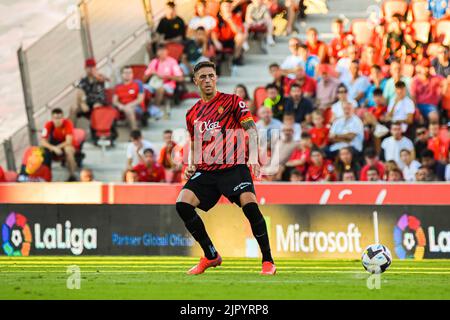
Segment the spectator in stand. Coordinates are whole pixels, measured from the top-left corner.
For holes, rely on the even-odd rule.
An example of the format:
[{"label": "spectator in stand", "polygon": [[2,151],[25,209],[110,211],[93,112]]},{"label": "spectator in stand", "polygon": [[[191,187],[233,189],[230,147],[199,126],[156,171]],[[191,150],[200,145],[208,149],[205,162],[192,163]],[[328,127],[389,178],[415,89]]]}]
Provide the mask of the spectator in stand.
[{"label": "spectator in stand", "polygon": [[428,145],[429,135],[425,126],[421,125],[416,128],[416,130],[414,147],[415,149],[415,154],[419,156],[423,153],[422,152],[428,148]]},{"label": "spectator in stand", "polygon": [[124,112],[132,130],[138,129],[136,117],[136,113],[143,113],[142,109],[144,100],[144,89],[141,82],[135,81],[133,79],[133,70],[131,66],[124,66],[121,73],[122,79],[122,83],[116,85],[114,92],[113,99],[113,105],[117,107],[120,111]]},{"label": "spectator in stand", "polygon": [[346,84],[350,83],[352,76],[350,69],[352,62],[358,59],[358,52],[357,48],[353,45],[349,46],[348,46],[346,50],[346,54],[341,58],[337,62],[335,67],[338,74],[338,77],[340,82]]},{"label": "spectator in stand", "polygon": [[367,173],[367,180],[365,181],[372,182],[378,182],[382,181],[379,172],[376,167],[372,166],[368,168]]},{"label": "spectator in stand", "polygon": [[4,171],[2,167],[0,165],[0,183],[6,182],[6,179]]},{"label": "spectator in stand", "polygon": [[391,130],[390,128],[391,135],[383,140],[381,146],[382,150],[381,155],[381,160],[387,161],[394,160],[402,171],[405,165],[401,159],[400,155],[400,151],[404,149],[410,150],[413,155],[414,153],[414,146],[411,140],[403,135],[402,124],[398,122],[391,123]]},{"label": "spectator in stand", "polygon": [[387,181],[390,182],[398,182],[405,181],[403,177],[402,171],[400,169],[396,168],[395,169],[388,171],[387,176]]},{"label": "spectator in stand", "polygon": [[394,60],[390,65],[390,73],[391,77],[387,80],[383,92],[383,94],[386,100],[386,104],[389,105],[390,101],[395,99],[396,95],[396,90],[395,85],[399,80],[405,83],[408,92],[408,96],[410,96],[409,90],[411,83],[411,77],[402,76],[401,69],[401,65],[398,60]]},{"label": "spectator in stand", "polygon": [[330,43],[328,47],[330,49],[328,50],[329,62],[332,64],[336,64],[338,60],[344,57],[346,53],[346,48],[353,44],[353,35],[349,32],[344,32],[344,21],[341,19],[335,19],[332,23],[331,29],[334,36]]},{"label": "spectator in stand", "polygon": [[260,139],[266,139],[269,146],[271,142],[272,132],[275,137],[278,131],[279,133],[282,127],[282,123],[280,120],[273,118],[272,109],[264,106],[258,109],[258,115],[259,119],[256,125],[259,135]]},{"label": "spectator in stand", "polygon": [[156,32],[156,39],[158,43],[175,42],[183,42],[185,38],[186,31],[186,27],[183,19],[177,15],[175,2],[171,1],[166,3],[165,16],[161,19],[157,27]]},{"label": "spectator in stand", "polygon": [[290,172],[289,181],[292,182],[304,182],[305,180],[305,175],[300,172],[299,171],[294,169]]},{"label": "spectator in stand", "polygon": [[383,103],[385,103],[385,100],[383,96],[383,90],[380,89],[382,88],[376,88],[373,90],[372,97],[374,104],[374,106],[368,108],[367,111],[369,112],[364,113],[364,122],[367,124],[371,124],[384,123],[386,122],[385,117],[385,116],[387,112],[387,106]]},{"label": "spectator in stand", "polygon": [[419,169],[421,166],[420,162],[419,162],[413,158],[413,154],[410,150],[406,149],[402,149],[400,152],[400,156],[401,160],[404,164],[403,173],[403,177],[405,181],[412,182],[416,180],[416,174]]},{"label": "spectator in stand", "polygon": [[248,91],[247,87],[243,84],[237,84],[233,93],[240,97],[244,101],[254,117],[256,116],[256,110],[261,106],[255,106],[248,92]]},{"label": "spectator in stand", "polygon": [[312,117],[311,115],[314,109],[313,104],[311,100],[303,96],[302,90],[299,84],[294,83],[291,87],[290,92],[290,97],[286,99],[285,104],[285,112],[293,113],[295,116],[295,122],[301,124],[303,128],[312,123]]},{"label": "spectator in stand", "polygon": [[309,98],[313,98],[316,95],[317,83],[315,79],[307,75],[303,66],[299,66],[296,71],[296,75],[295,79],[293,79],[288,87],[286,87],[290,90],[290,86],[295,83],[299,85],[300,86],[304,96]]},{"label": "spectator in stand", "polygon": [[436,177],[435,176],[430,169],[424,166],[421,166],[416,173],[415,180],[417,182],[427,182],[436,181]]},{"label": "spectator in stand", "polygon": [[[289,84],[290,79],[286,76],[285,76],[279,64],[275,63],[274,63],[269,66],[269,71],[272,77],[273,77],[273,81],[274,82],[270,83],[276,85],[281,95],[284,96],[286,95],[285,90],[285,86],[286,88]],[[261,106],[256,106],[259,107]]]},{"label": "spectator in stand", "polygon": [[124,172],[122,179],[123,182],[130,184],[138,182],[138,174],[135,170],[129,169]]},{"label": "spectator in stand", "polygon": [[281,95],[279,91],[277,86],[273,84],[268,84],[266,87],[267,97],[264,101],[264,106],[272,111],[273,117],[281,121],[285,110],[286,101],[285,100]]},{"label": "spectator in stand", "polygon": [[209,15],[206,10],[207,3],[206,0],[200,0],[196,2],[195,7],[194,17],[190,21],[188,25],[187,35],[192,38],[196,30],[201,27],[205,30],[208,36],[209,36],[212,31],[216,26],[217,22],[215,18]]},{"label": "spectator in stand", "polygon": [[155,154],[153,149],[145,149],[143,152],[143,161],[133,167],[133,171],[137,172],[138,178],[138,182],[165,182],[165,172],[163,167],[159,163],[155,161]]},{"label": "spectator in stand", "polygon": [[309,28],[306,32],[306,43],[309,54],[318,57],[320,61],[320,63],[324,63],[328,62],[328,49],[326,44],[322,41],[318,39],[318,33],[317,29],[313,28]]},{"label": "spectator in stand", "polygon": [[311,152],[311,162],[307,169],[306,176],[306,181],[322,182],[323,181],[335,181],[336,177],[333,164],[329,160],[325,158],[324,152],[318,149],[313,149]]},{"label": "spectator in stand", "polygon": [[379,177],[383,177],[384,175],[385,169],[383,163],[379,160],[378,155],[375,149],[371,147],[368,147],[364,152],[365,164],[362,168],[359,174],[360,180],[361,181],[368,181],[368,171],[370,168],[374,168],[377,172]]},{"label": "spectator in stand", "polygon": [[384,77],[382,73],[381,67],[378,65],[373,65],[370,69],[370,85],[367,91],[367,98],[364,104],[365,106],[370,107],[374,107],[376,104],[374,100],[373,94],[376,89],[383,91],[387,80]]},{"label": "spectator in stand", "polygon": [[358,178],[358,174],[360,171],[360,167],[354,156],[354,150],[350,147],[344,147],[339,150],[338,156],[336,160],[335,166],[337,174],[338,180],[343,181],[343,174],[350,171],[354,173],[355,179],[356,181]]},{"label": "spectator in stand", "polygon": [[180,183],[181,181],[182,161],[178,161],[181,157],[182,149],[181,151],[179,146],[175,143],[172,138],[173,133],[172,130],[165,130],[163,133],[163,138],[164,144],[160,151],[158,160],[158,164],[164,168],[165,172],[165,178],[166,182],[171,183]]},{"label": "spectator in stand", "polygon": [[80,182],[94,182],[94,175],[92,170],[88,168],[83,168],[80,172]]},{"label": "spectator in stand", "polygon": [[362,75],[369,77],[371,74],[371,70],[374,65],[379,66],[380,74],[381,72],[381,65],[383,65],[383,60],[378,57],[377,52],[377,51],[374,45],[370,45],[366,47],[365,47],[361,56],[360,65],[360,70]]},{"label": "spectator in stand", "polygon": [[356,101],[348,97],[348,91],[347,87],[343,84],[339,84],[337,90],[337,95],[338,101],[332,105],[331,109],[332,113],[332,115],[331,122],[344,116],[343,108],[344,104],[349,103],[355,108],[358,106]]},{"label": "spectator in stand", "polygon": [[225,49],[231,49],[234,51],[233,58],[233,65],[243,65],[243,46],[247,39],[247,37],[241,16],[232,12],[232,0],[225,0],[221,2],[219,15],[216,19],[216,26],[212,33],[212,39],[217,51],[222,51]]},{"label": "spectator in stand", "polygon": [[332,106],[335,102],[337,98],[337,92],[339,84],[339,81],[331,75],[332,71],[332,67],[329,65],[323,64],[318,66],[318,73],[320,77],[317,84],[317,89],[316,94],[315,105],[319,110],[324,111]]},{"label": "spectator in stand", "polygon": [[64,157],[69,174],[69,177],[67,181],[76,181],[75,173],[76,167],[74,140],[73,134],[74,128],[73,124],[70,119],[64,118],[63,111],[59,108],[54,108],[51,113],[51,120],[46,123],[42,132],[40,143],[40,145],[52,153],[52,158]]},{"label": "spectator in stand", "polygon": [[344,171],[342,174],[342,180],[340,181],[347,182],[352,182],[357,181],[356,173],[354,171],[348,170],[350,171]]},{"label": "spectator in stand", "polygon": [[140,130],[133,130],[130,134],[130,142],[127,147],[127,169],[131,169],[138,164],[143,161],[143,151],[147,149],[154,149],[152,144],[148,141],[142,138],[142,134]]},{"label": "spectator in stand", "polygon": [[96,63],[95,59],[91,58],[85,61],[85,69],[86,75],[78,82],[76,90],[76,100],[75,104],[71,106],[69,116],[69,118],[75,125],[78,117],[83,116],[90,117],[90,114],[93,108],[100,106],[105,105],[106,101],[105,92],[105,81],[110,80],[96,70]]},{"label": "spectator in stand", "polygon": [[307,45],[305,44],[300,44],[298,47],[298,56],[301,58],[302,62],[301,66],[305,69],[305,71],[306,75],[312,78],[316,78],[316,70],[318,67],[320,63],[320,61],[319,57],[315,55],[311,55],[308,50],[309,50]]},{"label": "spectator in stand", "polygon": [[195,31],[193,35],[193,39],[188,39],[184,44],[184,49],[182,54],[180,67],[185,75],[193,75],[193,68],[197,63],[205,61],[210,61],[215,54],[214,46],[208,37],[207,33],[203,27],[198,27]]},{"label": "spectator in stand", "polygon": [[449,141],[448,137],[441,135],[439,123],[431,122],[429,125],[429,137],[427,147],[429,150],[433,151],[435,160],[444,162],[448,162],[449,148]]},{"label": "spectator in stand", "polygon": [[297,146],[292,153],[289,159],[286,163],[284,167],[286,173],[289,174],[291,170],[295,169],[304,175],[305,175],[308,165],[310,162],[310,154],[312,146],[311,138],[308,133],[303,133],[300,143],[297,144]]},{"label": "spectator in stand", "polygon": [[442,43],[441,44],[438,50],[437,56],[432,60],[431,65],[432,66],[431,70],[431,74],[435,75],[439,75],[445,78],[446,78],[448,82],[450,78],[450,51],[449,47]]},{"label": "spectator in stand", "polygon": [[157,118],[161,118],[161,107],[163,103],[165,95],[173,95],[175,91],[178,82],[184,81],[182,69],[176,60],[168,55],[168,51],[166,46],[160,45],[157,51],[157,57],[151,61],[144,74],[144,82],[146,82],[150,79],[146,88],[155,95],[154,100],[155,105],[150,108],[151,115]]},{"label": "spectator in stand", "polygon": [[295,117],[295,113],[294,113],[290,111],[286,111],[283,116],[283,125],[285,125],[289,127],[292,127],[294,131],[294,135],[293,139],[297,142],[301,140],[302,128],[302,127],[299,122],[298,124],[296,121]]},{"label": "spectator in stand", "polygon": [[312,141],[316,148],[323,149],[328,145],[329,133],[329,128],[325,126],[325,120],[321,111],[316,109],[312,114],[312,119],[313,127],[309,129],[308,133],[310,134]]},{"label": "spectator in stand", "polygon": [[427,149],[422,152],[421,157],[421,162],[422,166],[427,167],[436,177],[439,181],[445,181],[445,179],[446,165],[443,163],[434,159],[434,155],[432,151]]},{"label": "spectator in stand", "polygon": [[356,155],[362,152],[364,135],[364,126],[359,117],[354,114],[354,106],[348,102],[343,104],[343,110],[344,116],[336,119],[331,126],[329,137],[331,143],[332,143],[328,149],[329,157],[331,158],[341,149],[345,147],[350,147],[353,149],[353,153]]},{"label": "spectator in stand", "polygon": [[431,11],[433,18],[438,19],[436,20],[443,18],[450,13],[450,2],[447,0],[430,0],[428,1],[429,5],[429,10]]},{"label": "spectator in stand", "polygon": [[413,124],[414,120],[415,106],[413,101],[407,95],[407,91],[405,83],[403,81],[399,81],[395,84],[396,92],[396,97],[390,101],[384,120],[387,121],[401,123],[403,133],[406,133],[408,126]]},{"label": "spectator in stand", "polygon": [[344,84],[347,84],[349,98],[356,101],[360,107],[365,102],[370,86],[370,82],[368,78],[360,74],[359,67],[359,60],[355,60],[351,62],[350,68],[351,78],[349,82]]},{"label": "spectator in stand", "polygon": [[266,30],[266,41],[268,45],[272,46],[276,45],[272,35],[273,29],[272,18],[270,12],[268,8],[264,2],[264,0],[253,0],[248,6],[246,10],[245,23],[247,30],[252,30],[252,28],[260,29],[265,28]]},{"label": "spectator in stand", "polygon": [[445,93],[447,89],[447,82],[440,76],[434,76],[430,74],[430,61],[424,58],[418,65],[416,69],[416,74],[411,83],[411,95],[423,117],[431,122],[438,122],[439,120],[438,107],[440,103],[443,93]]},{"label": "spectator in stand", "polygon": [[293,37],[291,38],[290,38],[288,43],[289,47],[290,55],[286,57],[281,65],[281,69],[282,69],[284,74],[285,74],[291,79],[295,79],[295,74],[298,67],[302,65],[303,61],[301,57],[299,55],[299,51],[298,49],[301,43],[299,38]]}]

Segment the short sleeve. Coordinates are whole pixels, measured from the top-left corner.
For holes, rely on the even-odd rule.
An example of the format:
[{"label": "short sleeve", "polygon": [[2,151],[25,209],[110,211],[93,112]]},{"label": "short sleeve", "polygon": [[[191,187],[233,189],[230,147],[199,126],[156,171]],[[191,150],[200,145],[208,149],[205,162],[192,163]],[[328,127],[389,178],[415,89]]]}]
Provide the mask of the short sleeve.
[{"label": "short sleeve", "polygon": [[249,121],[254,121],[253,117],[247,104],[244,100],[239,97],[235,96],[235,102],[233,106],[233,111],[235,118],[241,125]]},{"label": "short sleeve", "polygon": [[48,139],[51,129],[51,122],[47,122],[44,127],[42,131],[42,138],[47,139]]},{"label": "short sleeve", "polygon": [[156,64],[157,60],[155,59],[153,59],[148,66],[144,73],[145,76],[148,76],[152,74],[152,73],[156,73]]},{"label": "short sleeve", "polygon": [[65,122],[66,135],[73,135],[74,127],[72,121],[68,119],[66,119]]},{"label": "short sleeve", "polygon": [[194,125],[192,119],[191,112],[190,114],[189,110],[186,116],[186,125],[188,132],[189,132],[191,141],[194,141]]}]

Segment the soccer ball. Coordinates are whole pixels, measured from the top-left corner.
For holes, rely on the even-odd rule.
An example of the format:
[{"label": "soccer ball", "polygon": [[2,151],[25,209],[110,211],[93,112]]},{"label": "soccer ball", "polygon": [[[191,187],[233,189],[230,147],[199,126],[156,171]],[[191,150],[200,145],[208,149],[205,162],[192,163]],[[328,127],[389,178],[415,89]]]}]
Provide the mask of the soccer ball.
[{"label": "soccer ball", "polygon": [[364,251],[362,257],[362,264],[365,269],[370,273],[375,274],[379,274],[384,272],[390,265],[392,261],[392,256],[388,248],[383,245],[379,244],[374,244],[368,246]]}]

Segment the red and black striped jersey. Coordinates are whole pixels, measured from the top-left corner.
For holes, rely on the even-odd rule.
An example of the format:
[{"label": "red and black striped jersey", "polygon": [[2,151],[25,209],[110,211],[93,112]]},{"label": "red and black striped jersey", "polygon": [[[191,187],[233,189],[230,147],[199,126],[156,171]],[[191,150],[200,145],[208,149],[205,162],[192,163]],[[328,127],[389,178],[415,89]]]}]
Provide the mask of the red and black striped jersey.
[{"label": "red and black striped jersey", "polygon": [[191,108],[187,111],[186,120],[187,128],[191,137],[191,141],[194,142],[194,154],[193,160],[199,170],[211,171],[216,170],[227,169],[239,164],[246,164],[248,157],[248,151],[246,147],[247,136],[241,124],[254,120],[248,107],[244,101],[236,95],[217,92],[216,96],[208,102],[200,100]]}]

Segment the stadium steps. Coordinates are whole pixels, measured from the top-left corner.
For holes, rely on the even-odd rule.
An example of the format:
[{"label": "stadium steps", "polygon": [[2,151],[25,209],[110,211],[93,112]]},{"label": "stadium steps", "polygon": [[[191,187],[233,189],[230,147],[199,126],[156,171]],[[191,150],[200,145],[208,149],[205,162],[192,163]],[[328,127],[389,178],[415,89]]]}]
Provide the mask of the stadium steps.
[{"label": "stadium steps", "polygon": [[[220,77],[218,84],[219,90],[223,92],[232,92],[237,83],[242,83],[246,85],[251,95],[256,87],[266,85],[271,79],[268,70],[268,65],[274,62],[281,63],[289,53],[287,44],[289,37],[278,37],[276,46],[268,48],[268,54],[262,54],[255,43],[251,41],[251,49],[245,56],[245,65],[236,68],[231,76]],[[85,157],[84,166],[93,169],[96,181],[113,182],[121,181],[122,175],[126,165],[126,150],[129,130],[125,127],[119,127],[119,138],[114,148],[110,148],[104,151],[88,142],[84,146]],[[329,11],[328,15],[318,14],[309,15],[306,20],[297,22],[297,27],[300,32],[299,37],[304,39],[306,28],[311,27],[317,28],[323,40],[328,41],[331,37],[330,23],[334,18],[343,17],[341,13],[345,12],[344,16],[350,19],[366,17],[367,8],[371,5],[376,5],[377,1],[357,0],[328,0]],[[162,131],[169,129],[185,128],[185,114],[188,108],[195,103],[195,99],[182,101],[180,106],[173,108],[170,120],[150,121],[148,128],[142,130],[144,138],[152,142],[158,152],[162,145]],[[67,177],[66,171],[58,164],[53,164],[54,181],[64,181]]]}]

